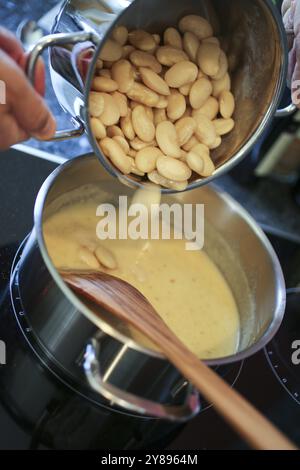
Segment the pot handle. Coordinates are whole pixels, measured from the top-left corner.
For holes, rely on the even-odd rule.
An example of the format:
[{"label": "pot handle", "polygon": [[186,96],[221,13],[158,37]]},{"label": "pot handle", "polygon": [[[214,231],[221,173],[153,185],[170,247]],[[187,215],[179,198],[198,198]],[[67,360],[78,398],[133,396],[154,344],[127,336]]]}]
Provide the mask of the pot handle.
[{"label": "pot handle", "polygon": [[[64,33],[52,34],[45,36],[35,45],[31,51],[27,62],[26,71],[29,81],[34,85],[35,70],[38,58],[46,48],[56,45],[73,44],[89,41],[96,45],[99,41],[99,39],[94,32],[81,32],[77,33]],[[50,141],[55,141],[64,140],[81,136],[84,132],[84,126],[80,121],[72,117],[72,121],[74,125],[73,129],[68,129],[57,131]]]},{"label": "pot handle", "polygon": [[133,394],[120,389],[106,382],[101,375],[100,366],[98,359],[100,348],[98,339],[92,338],[86,348],[83,367],[89,384],[94,390],[112,403],[131,412],[137,413],[155,418],[165,419],[170,421],[185,422],[197,415],[200,409],[199,394],[190,384],[186,400],[184,404],[179,406],[173,406],[163,405],[153,401],[139,397]]},{"label": "pot handle", "polygon": [[291,115],[297,110],[297,106],[295,104],[291,103],[286,107],[282,109],[278,109],[275,114],[275,117],[281,118],[290,116]]}]

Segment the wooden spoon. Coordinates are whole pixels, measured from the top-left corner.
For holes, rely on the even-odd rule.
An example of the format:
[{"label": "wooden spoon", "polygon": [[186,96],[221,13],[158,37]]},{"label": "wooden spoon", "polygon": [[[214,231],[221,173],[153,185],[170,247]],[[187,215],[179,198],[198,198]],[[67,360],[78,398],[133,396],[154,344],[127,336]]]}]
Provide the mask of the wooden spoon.
[{"label": "wooden spoon", "polygon": [[102,272],[92,273],[80,273],[62,272],[61,274],[65,282],[76,292],[91,300],[122,320],[130,324],[140,331],[161,349],[165,355],[176,367],[201,393],[206,399],[210,401],[227,422],[240,434],[251,447],[261,450],[296,450],[296,448],[284,435],[237,392],[233,389],[211,369],[195,356],[178,338],[163,321],[145,297],[136,289],[123,280]]}]

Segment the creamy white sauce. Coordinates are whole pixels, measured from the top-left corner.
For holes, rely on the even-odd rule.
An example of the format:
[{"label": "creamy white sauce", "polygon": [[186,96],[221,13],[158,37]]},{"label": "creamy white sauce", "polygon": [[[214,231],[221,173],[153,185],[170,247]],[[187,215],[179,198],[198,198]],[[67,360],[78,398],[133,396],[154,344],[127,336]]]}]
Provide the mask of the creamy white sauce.
[{"label": "creamy white sauce", "polygon": [[[47,219],[44,224],[44,234],[47,247],[54,264],[59,269],[74,269],[84,270],[89,268],[79,256],[80,247],[84,246],[93,251],[101,243],[113,252],[118,262],[118,268],[110,273],[127,281],[142,292],[173,331],[199,358],[206,359],[225,357],[236,352],[239,338],[239,314],[236,303],[230,288],[222,274],[204,251],[186,252],[185,240],[151,241],[111,240],[101,242],[96,238],[96,227],[99,220],[96,216],[96,202],[84,200],[65,207]],[[132,333],[136,341],[142,341],[138,334]]]}]

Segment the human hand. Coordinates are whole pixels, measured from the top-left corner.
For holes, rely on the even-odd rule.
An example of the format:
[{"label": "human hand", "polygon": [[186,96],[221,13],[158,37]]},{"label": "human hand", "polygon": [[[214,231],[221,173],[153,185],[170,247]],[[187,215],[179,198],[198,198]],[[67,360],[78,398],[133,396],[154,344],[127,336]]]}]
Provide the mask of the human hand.
[{"label": "human hand", "polygon": [[[43,62],[39,61],[37,68],[35,79],[35,88],[32,87],[25,74],[25,69],[27,60],[27,56],[24,52],[21,44],[10,32],[5,29],[0,27],[0,69],[1,91],[5,90],[4,96],[0,97],[0,131],[0,150],[8,148],[12,145],[32,137],[42,140],[46,140],[51,138],[55,132],[56,126],[54,119],[47,107],[43,99],[45,78],[45,74]],[[4,105],[1,101],[5,101]]]},{"label": "human hand", "polygon": [[288,83],[292,91],[292,100],[300,109],[300,0],[284,0],[282,7],[283,20],[286,31],[288,35],[290,52],[289,53]]}]

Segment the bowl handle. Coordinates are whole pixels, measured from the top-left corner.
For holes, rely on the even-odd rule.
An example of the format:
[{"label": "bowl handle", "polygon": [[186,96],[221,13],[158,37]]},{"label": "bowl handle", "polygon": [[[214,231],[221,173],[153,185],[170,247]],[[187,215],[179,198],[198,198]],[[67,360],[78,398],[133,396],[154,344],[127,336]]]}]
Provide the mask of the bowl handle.
[{"label": "bowl handle", "polygon": [[275,114],[275,117],[281,118],[290,116],[291,115],[297,110],[297,106],[295,104],[291,103],[286,107],[282,109],[278,109]]},{"label": "bowl handle", "polygon": [[98,358],[100,350],[99,341],[93,337],[90,341],[86,348],[83,366],[89,385],[98,393],[108,400],[113,404],[130,411],[151,417],[156,418],[164,419],[175,422],[185,422],[197,415],[200,410],[199,393],[190,385],[186,400],[184,404],[179,406],[173,406],[165,405],[139,397],[133,394],[120,389],[106,382],[101,375],[99,362]]},{"label": "bowl handle", "polygon": [[[56,45],[75,44],[85,42],[91,42],[96,45],[99,41],[99,39],[95,33],[89,32],[80,32],[78,33],[67,33],[51,34],[44,37],[34,46],[29,55],[26,67],[26,73],[31,84],[34,85],[35,70],[37,63],[39,57],[45,49]],[[64,140],[81,136],[84,132],[84,125],[78,120],[72,116],[72,123],[74,124],[74,128],[56,131],[55,135],[49,140],[54,141]]]}]

